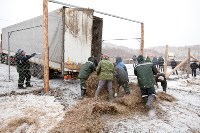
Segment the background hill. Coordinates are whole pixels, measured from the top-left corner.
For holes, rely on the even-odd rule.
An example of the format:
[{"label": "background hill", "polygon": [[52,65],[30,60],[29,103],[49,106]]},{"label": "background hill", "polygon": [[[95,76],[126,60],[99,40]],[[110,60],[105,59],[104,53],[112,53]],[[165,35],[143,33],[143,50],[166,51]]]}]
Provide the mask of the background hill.
[{"label": "background hill", "polygon": [[[132,58],[133,55],[139,55],[140,51],[139,49],[134,49],[123,46],[119,46],[111,43],[103,43],[102,46],[102,53],[105,53],[109,55],[112,61],[113,59],[114,61],[117,56],[121,56],[122,58],[127,60],[128,59]],[[174,47],[169,46],[168,52],[173,52],[175,56],[175,59],[182,59],[186,58],[186,57],[188,53],[188,48],[190,48],[191,52],[191,54],[195,56],[196,58],[200,59],[200,45],[192,45],[192,46]],[[155,56],[159,57],[160,56],[164,56],[165,50],[165,46],[154,46],[156,47],[145,48],[144,52],[145,57],[147,55],[151,57]]]}]

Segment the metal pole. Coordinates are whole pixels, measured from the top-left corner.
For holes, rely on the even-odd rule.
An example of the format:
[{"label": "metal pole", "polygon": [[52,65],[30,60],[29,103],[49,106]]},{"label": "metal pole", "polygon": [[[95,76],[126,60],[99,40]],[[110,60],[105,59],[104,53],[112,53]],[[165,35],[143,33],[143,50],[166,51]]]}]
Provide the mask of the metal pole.
[{"label": "metal pole", "polygon": [[12,32],[8,32],[8,58],[7,56],[8,64],[8,71],[9,73],[8,76],[9,74],[8,79],[10,82],[10,43],[9,39],[10,41],[10,36]]},{"label": "metal pole", "polygon": [[[138,21],[137,21],[122,17],[110,14],[99,11],[94,10],[94,12],[105,15],[117,18],[129,21],[139,23],[143,23]],[[50,2],[63,5],[76,8],[84,8],[82,7],[81,7],[69,4],[57,1],[53,0],[47,0]]]},{"label": "metal pole", "polygon": [[44,28],[43,26],[44,45],[44,91],[46,94],[49,90],[49,55],[48,40],[48,4],[47,0],[43,0],[43,22]]}]

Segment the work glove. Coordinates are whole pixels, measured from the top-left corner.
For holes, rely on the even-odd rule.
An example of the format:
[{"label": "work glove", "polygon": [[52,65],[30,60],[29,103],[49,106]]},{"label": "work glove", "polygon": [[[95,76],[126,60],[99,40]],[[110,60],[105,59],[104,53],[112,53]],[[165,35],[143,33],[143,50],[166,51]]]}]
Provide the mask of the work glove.
[{"label": "work glove", "polygon": [[34,53],[30,55],[32,56],[30,57],[34,57],[36,54],[36,53]]}]

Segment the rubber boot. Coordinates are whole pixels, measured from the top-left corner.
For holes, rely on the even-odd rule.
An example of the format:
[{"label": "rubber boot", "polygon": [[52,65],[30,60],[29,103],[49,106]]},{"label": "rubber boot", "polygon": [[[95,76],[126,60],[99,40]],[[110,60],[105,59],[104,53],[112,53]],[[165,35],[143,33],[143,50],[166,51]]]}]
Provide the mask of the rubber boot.
[{"label": "rubber boot", "polygon": [[142,99],[144,104],[146,104],[148,100],[148,96],[143,96]]},{"label": "rubber boot", "polygon": [[81,97],[78,99],[83,100],[86,94],[86,89],[81,89]]},{"label": "rubber boot", "polygon": [[148,102],[147,100],[146,106],[148,109],[152,109],[154,107],[152,105],[155,99],[155,95],[149,95],[148,98]]},{"label": "rubber boot", "polygon": [[25,89],[27,88],[22,85],[18,85],[18,89]]}]

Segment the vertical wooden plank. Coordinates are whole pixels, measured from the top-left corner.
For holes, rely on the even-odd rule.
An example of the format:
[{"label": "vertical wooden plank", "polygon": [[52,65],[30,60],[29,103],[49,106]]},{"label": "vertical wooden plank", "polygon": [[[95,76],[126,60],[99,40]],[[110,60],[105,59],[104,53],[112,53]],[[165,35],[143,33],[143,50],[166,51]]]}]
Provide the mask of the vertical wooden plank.
[{"label": "vertical wooden plank", "polygon": [[145,24],[141,23],[141,43],[140,50],[140,54],[144,56],[144,25]]},{"label": "vertical wooden plank", "polygon": [[164,68],[164,72],[166,76],[167,71],[168,57],[168,45],[166,45],[165,52],[165,57]]},{"label": "vertical wooden plank", "polygon": [[48,40],[48,2],[47,0],[43,0],[43,35],[44,43],[43,41],[44,49],[44,91],[46,94],[49,90],[49,55]]}]

